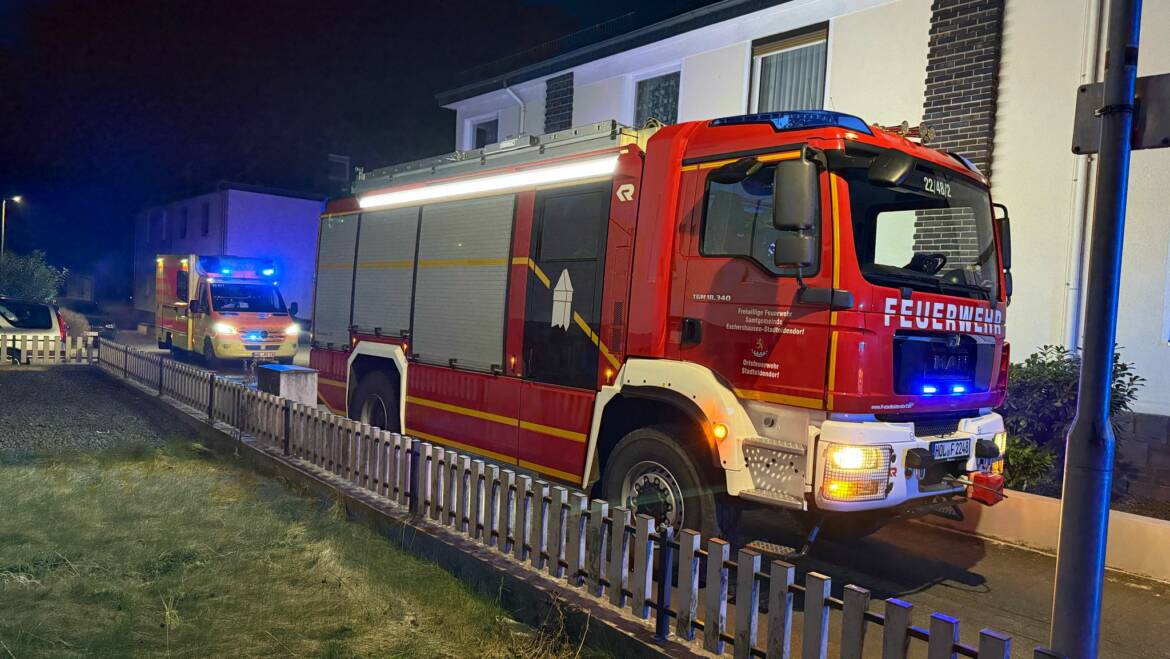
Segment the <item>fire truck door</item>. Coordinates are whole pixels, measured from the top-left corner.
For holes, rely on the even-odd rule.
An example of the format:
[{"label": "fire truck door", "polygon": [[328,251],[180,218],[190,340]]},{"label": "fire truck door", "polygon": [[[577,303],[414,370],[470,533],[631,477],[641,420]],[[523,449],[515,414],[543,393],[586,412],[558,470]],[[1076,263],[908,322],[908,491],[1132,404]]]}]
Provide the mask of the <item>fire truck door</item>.
[{"label": "fire truck door", "polygon": [[[735,183],[714,183],[702,169],[691,174],[702,178],[691,189],[693,198],[682,207],[693,209],[690,218],[684,221],[684,250],[688,259],[683,319],[680,328],[680,358],[708,365],[732,384],[740,398],[800,407],[820,408],[825,395],[830,313],[826,306],[799,303],[799,284],[793,272],[774,266],[772,253],[777,232],[772,225],[772,166],[766,165],[746,181]],[[809,287],[832,287],[831,223],[828,212],[822,212],[822,226],[815,230],[821,248],[816,264],[803,270],[804,283]]]},{"label": "fire truck door", "polygon": [[603,268],[611,184],[607,182],[538,192],[535,202],[526,298],[523,346],[524,381],[521,396],[519,456],[521,465],[564,480],[580,482],[597,378]]}]

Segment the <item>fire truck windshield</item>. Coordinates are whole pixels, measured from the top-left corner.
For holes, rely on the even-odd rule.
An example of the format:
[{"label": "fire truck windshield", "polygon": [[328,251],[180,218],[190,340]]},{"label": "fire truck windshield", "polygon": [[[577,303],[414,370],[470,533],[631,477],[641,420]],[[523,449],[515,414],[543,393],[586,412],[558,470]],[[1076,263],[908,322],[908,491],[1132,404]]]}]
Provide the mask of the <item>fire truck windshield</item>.
[{"label": "fire truck windshield", "polygon": [[986,189],[949,170],[918,163],[901,186],[885,187],[869,182],[866,168],[852,167],[842,172],[848,183],[856,252],[863,276],[876,284],[982,299],[994,299],[997,295],[998,265],[989,195]]},{"label": "fire truck windshield", "polygon": [[286,313],[286,309],[283,299],[275,285],[268,283],[242,284],[238,283],[211,283],[211,293],[214,310],[218,312],[241,312]]}]

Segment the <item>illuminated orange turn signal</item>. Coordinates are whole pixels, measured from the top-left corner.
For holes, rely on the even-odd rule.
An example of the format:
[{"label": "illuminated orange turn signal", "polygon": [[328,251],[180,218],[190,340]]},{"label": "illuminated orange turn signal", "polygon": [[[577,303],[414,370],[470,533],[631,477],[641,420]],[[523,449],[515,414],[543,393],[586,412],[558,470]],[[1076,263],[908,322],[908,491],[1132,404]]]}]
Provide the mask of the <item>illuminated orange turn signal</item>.
[{"label": "illuminated orange turn signal", "polygon": [[715,423],[712,428],[712,434],[717,440],[721,440],[727,437],[728,433],[728,429],[726,425],[722,423]]}]

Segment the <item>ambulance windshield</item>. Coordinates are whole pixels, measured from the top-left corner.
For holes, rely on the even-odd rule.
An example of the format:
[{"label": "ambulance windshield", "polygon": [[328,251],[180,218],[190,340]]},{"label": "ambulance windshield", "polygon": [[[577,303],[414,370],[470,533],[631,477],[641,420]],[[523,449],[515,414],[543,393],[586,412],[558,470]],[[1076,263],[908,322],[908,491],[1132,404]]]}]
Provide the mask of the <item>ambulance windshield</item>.
[{"label": "ambulance windshield", "polygon": [[269,283],[211,283],[211,290],[212,300],[215,312],[274,313],[286,313],[286,307],[277,287]]},{"label": "ambulance windshield", "polygon": [[856,251],[863,276],[875,284],[981,299],[996,300],[999,274],[989,193],[955,172],[919,162],[903,184],[897,187],[883,187],[869,182],[865,168],[851,167],[842,172],[848,183]]}]

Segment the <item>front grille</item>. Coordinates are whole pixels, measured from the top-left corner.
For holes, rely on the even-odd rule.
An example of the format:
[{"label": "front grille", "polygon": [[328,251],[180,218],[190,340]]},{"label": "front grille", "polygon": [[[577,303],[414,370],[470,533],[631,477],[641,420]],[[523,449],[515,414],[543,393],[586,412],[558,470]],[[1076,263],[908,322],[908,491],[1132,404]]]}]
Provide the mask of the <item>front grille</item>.
[{"label": "front grille", "polygon": [[957,432],[960,421],[959,417],[949,419],[934,419],[914,422],[914,432],[917,437],[925,437],[949,435]]}]

